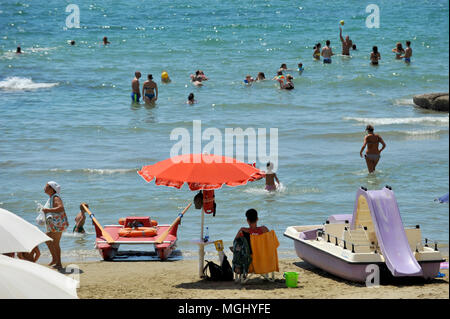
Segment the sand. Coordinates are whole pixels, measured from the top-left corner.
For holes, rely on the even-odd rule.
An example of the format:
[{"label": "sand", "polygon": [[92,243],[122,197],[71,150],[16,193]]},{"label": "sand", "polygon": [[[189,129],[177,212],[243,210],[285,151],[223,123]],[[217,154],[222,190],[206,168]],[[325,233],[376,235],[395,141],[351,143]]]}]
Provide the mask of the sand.
[{"label": "sand", "polygon": [[[299,259],[285,259],[280,261],[280,272],[275,274],[276,282],[268,282],[259,277],[250,280],[245,284],[240,284],[233,282],[213,282],[202,280],[198,277],[198,261],[194,260],[130,262],[91,262],[77,263],[80,269],[80,287],[77,294],[81,298],[171,298],[175,299],[206,298],[216,299],[221,298],[228,299],[232,298],[259,299],[273,298],[282,299],[315,298],[324,299],[375,299],[382,298],[399,299],[403,298],[408,299],[414,298],[421,299],[449,299],[449,289],[448,270],[440,270],[447,275],[443,278],[436,278],[429,282],[422,281],[413,283],[388,283],[375,288],[368,288],[363,284],[353,283],[333,276],[313,267]],[[297,288],[286,288],[282,273],[286,271],[295,271],[299,273],[299,283]]]}]

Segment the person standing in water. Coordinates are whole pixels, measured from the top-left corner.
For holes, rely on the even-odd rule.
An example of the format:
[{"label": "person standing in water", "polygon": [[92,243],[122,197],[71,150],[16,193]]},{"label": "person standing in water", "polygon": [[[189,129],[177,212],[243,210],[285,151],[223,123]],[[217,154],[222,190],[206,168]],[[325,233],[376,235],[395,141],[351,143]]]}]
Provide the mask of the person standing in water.
[{"label": "person standing in water", "polygon": [[145,103],[150,104],[155,102],[158,98],[158,89],[157,84],[153,81],[153,77],[152,74],[148,74],[148,80],[144,82],[143,87],[142,93],[144,97]]},{"label": "person standing in water", "polygon": [[267,168],[266,174],[265,179],[266,177],[266,184],[265,189],[270,192],[273,191],[275,191],[277,187],[275,183],[275,179],[278,185],[280,184],[277,174],[272,171],[273,169],[273,163],[269,162],[268,162],[266,166]]},{"label": "person standing in water", "polygon": [[402,46],[401,42],[397,42],[396,47],[391,51],[394,52],[396,55],[396,59],[401,59],[403,54],[405,53],[405,51]]},{"label": "person standing in water", "polygon": [[378,65],[378,62],[381,58],[381,56],[378,50],[377,46],[373,46],[373,50],[370,56],[371,64],[374,65]]},{"label": "person standing in water", "polygon": [[110,44],[110,42],[109,42],[107,37],[105,36],[103,39],[103,44],[106,45]]},{"label": "person standing in water", "polygon": [[328,40],[326,41],[326,45],[327,46],[323,47],[321,54],[323,58],[323,63],[327,64],[331,64],[332,63],[331,56],[335,54],[332,52],[332,48],[330,46],[330,40]]},{"label": "person standing in water", "polygon": [[352,41],[349,37],[348,34],[344,39],[342,35],[342,29],[343,28],[339,27],[340,31],[340,34],[339,34],[342,45],[342,55],[350,56],[350,48],[352,48]]},{"label": "person standing in water", "polygon": [[317,43],[314,47],[313,57],[315,60],[319,60],[320,62],[321,50],[321,43]]},{"label": "person standing in water", "polygon": [[[363,152],[367,145],[365,157],[366,162],[369,173],[374,172],[380,158],[380,153],[385,149],[386,145],[382,138],[378,134],[374,134],[374,127],[371,125],[367,125],[366,129],[367,135],[365,136],[363,145],[360,151],[360,157],[363,158]],[[379,150],[379,144],[382,144],[382,148]]]},{"label": "person standing in water", "polygon": [[135,74],[135,78],[131,81],[132,92],[131,94],[132,102],[137,103],[139,103],[140,97],[141,97],[140,90],[139,78],[141,77],[141,73],[138,71],[136,71]]},{"label": "person standing in water", "polygon": [[404,58],[404,62],[406,63],[410,63],[411,61],[412,52],[412,48],[410,47],[411,43],[410,41],[406,41],[406,47],[405,54],[399,58]]}]

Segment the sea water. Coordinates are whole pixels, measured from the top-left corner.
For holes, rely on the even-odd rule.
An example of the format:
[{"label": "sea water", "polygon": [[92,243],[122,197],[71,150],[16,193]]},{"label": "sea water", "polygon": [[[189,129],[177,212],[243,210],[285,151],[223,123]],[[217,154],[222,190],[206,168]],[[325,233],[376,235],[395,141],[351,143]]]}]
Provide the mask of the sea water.
[{"label": "sea water", "polygon": [[[63,198],[70,225],[61,242],[63,257],[77,260],[97,256],[94,249],[95,233],[89,219],[86,225],[87,234],[80,236],[71,234],[80,202],[87,202],[101,224],[117,224],[119,218],[132,215],[149,216],[163,224],[170,224],[195,194],[185,186],[179,190],[147,183],[135,173],[142,167],[170,157],[170,150],[176,141],[169,140],[173,128],[185,128],[192,132],[192,120],[201,120],[203,129],[214,127],[224,133],[225,128],[278,128],[278,175],[283,187],[275,194],[264,191],[264,180],[237,187],[224,187],[216,192],[217,215],[204,217],[212,240],[222,239],[226,247],[231,245],[238,228],[245,225],[245,211],[249,208],[258,209],[259,223],[275,230],[280,242],[280,257],[294,256],[293,242],[282,235],[287,226],[323,223],[328,215],[352,213],[356,191],[361,186],[377,190],[389,184],[394,190],[405,226],[420,224],[423,236],[448,245],[448,205],[433,200],[449,191],[449,115],[416,108],[411,101],[414,94],[448,91],[449,81],[448,1],[376,1],[380,15],[380,28],[368,28],[366,7],[372,2],[350,1],[178,1],[60,1],[2,0],[0,6],[0,206],[34,223],[37,205],[48,200],[42,189],[47,181],[54,180],[61,184]],[[359,155],[366,124],[372,124],[387,144],[375,174],[368,174],[365,162]],[[159,86],[159,98],[155,107],[130,104],[131,82],[137,69],[143,73],[141,86],[147,74],[152,74]],[[186,258],[196,256],[197,246],[190,242],[200,237],[200,210],[191,209],[186,213],[179,230],[178,247]],[[300,61],[304,67],[303,74],[293,71],[295,90],[280,91],[277,82],[269,80],[249,86],[243,85],[244,75],[262,72],[271,80],[282,63],[295,70]],[[330,66],[312,59],[313,45],[328,39],[336,53]],[[413,56],[410,66],[395,58],[391,51],[397,41],[412,40]],[[338,28],[340,20],[345,20],[344,35],[349,35],[358,48],[349,57],[342,56]],[[80,28],[68,28],[66,6],[71,3],[79,6]],[[189,75],[201,68],[210,79],[198,89],[190,83]],[[369,66],[369,56],[373,45],[378,46],[382,58],[378,67]],[[160,82],[161,71],[168,71],[173,82],[165,85]],[[189,92],[194,92],[197,105],[185,104]],[[104,35],[112,43],[107,46],[100,44]],[[23,55],[14,54],[18,44],[22,47]],[[207,253],[215,254],[212,245]],[[75,46],[67,44],[73,38]]]}]

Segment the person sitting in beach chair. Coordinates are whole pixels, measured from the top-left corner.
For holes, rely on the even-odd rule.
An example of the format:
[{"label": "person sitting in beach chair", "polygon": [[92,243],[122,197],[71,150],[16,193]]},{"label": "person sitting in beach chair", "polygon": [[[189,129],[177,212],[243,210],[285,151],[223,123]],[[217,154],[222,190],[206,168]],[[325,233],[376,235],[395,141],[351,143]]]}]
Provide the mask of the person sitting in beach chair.
[{"label": "person sitting in beach chair", "polygon": [[[248,280],[247,274],[258,274],[262,276],[266,279],[274,281],[274,272],[279,270],[277,251],[279,243],[273,230],[270,231],[266,226],[257,226],[258,217],[256,209],[249,209],[246,213],[247,220],[249,227],[242,227],[238,232],[235,238],[233,249],[233,269],[236,275],[236,281],[245,282]],[[246,254],[250,254],[250,259],[246,259]],[[269,279],[268,274],[271,273],[273,278]]]}]

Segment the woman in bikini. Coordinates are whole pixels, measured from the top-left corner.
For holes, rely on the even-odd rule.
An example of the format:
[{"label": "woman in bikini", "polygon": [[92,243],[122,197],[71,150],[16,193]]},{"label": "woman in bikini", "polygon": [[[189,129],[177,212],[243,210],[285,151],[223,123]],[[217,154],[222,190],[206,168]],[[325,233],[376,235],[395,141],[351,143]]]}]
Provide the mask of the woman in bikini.
[{"label": "woman in bikini", "polygon": [[396,59],[401,59],[401,57],[405,52],[405,50],[403,48],[401,43],[399,42],[395,45],[397,46],[393,49],[392,50],[396,55]]},{"label": "woman in bikini", "polygon": [[[385,149],[386,145],[382,138],[378,134],[374,134],[374,129],[372,125],[367,125],[366,129],[367,135],[365,136],[363,145],[360,151],[361,159],[363,156],[363,152],[367,145],[365,157],[366,162],[369,173],[374,172],[380,158],[380,153]],[[380,143],[382,144],[382,148],[378,149]]]},{"label": "woman in bikini", "polygon": [[[158,89],[157,84],[153,81],[153,77],[152,74],[148,74],[148,80],[144,82],[142,91],[145,103],[150,104],[154,103],[158,98]],[[156,94],[155,96],[155,92],[156,90]]]}]

